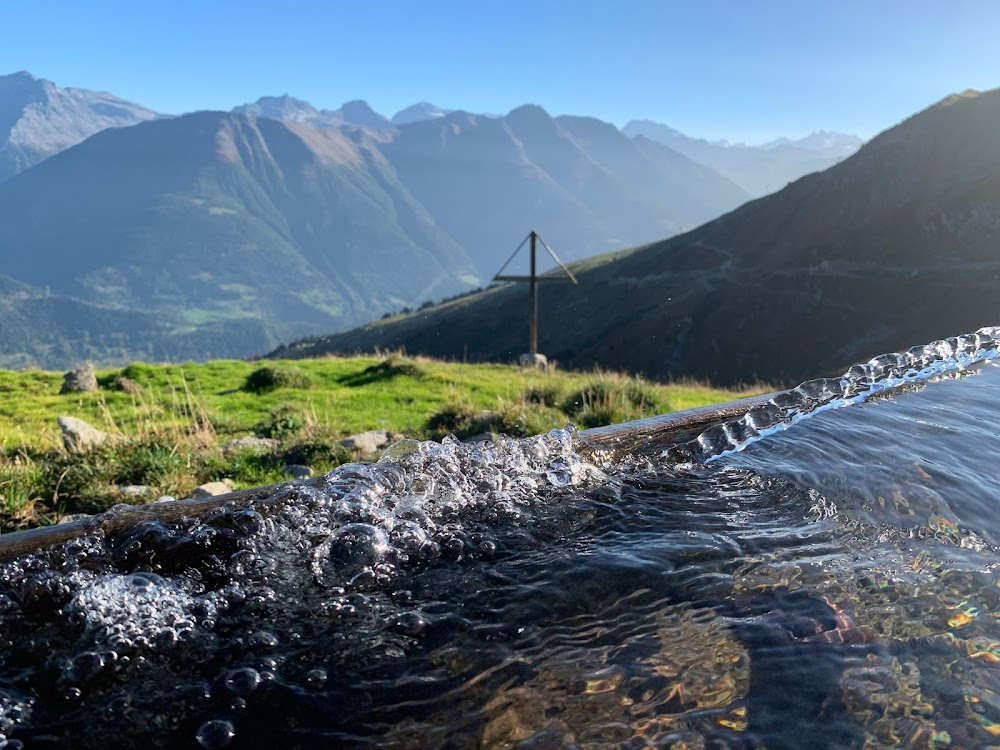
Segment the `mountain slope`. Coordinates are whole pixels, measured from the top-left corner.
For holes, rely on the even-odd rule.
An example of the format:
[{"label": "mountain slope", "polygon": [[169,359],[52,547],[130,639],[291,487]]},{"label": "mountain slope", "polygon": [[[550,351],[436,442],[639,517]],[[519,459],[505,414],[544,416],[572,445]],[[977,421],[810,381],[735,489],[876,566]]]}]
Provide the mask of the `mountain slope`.
[{"label": "mountain slope", "polygon": [[[821,173],[805,176],[778,193],[754,201],[689,233],[605,261],[580,264],[577,273],[581,286],[547,285],[541,292],[540,349],[567,366],[621,368],[658,377],[706,377],[725,384],[756,379],[792,382],[840,370],[859,359],[996,323],[1000,310],[995,291],[1000,275],[1000,142],[995,135],[1000,122],[1000,90],[952,96],[874,138],[853,156]],[[405,318],[298,345],[282,353],[305,357],[322,352],[405,346],[409,352],[476,359],[507,359],[526,349],[527,291],[522,287],[501,287]]]},{"label": "mountain slope", "polygon": [[[408,194],[362,130],[349,133],[239,115],[205,112],[103,132],[0,185],[0,252],[6,272],[19,280],[95,304],[162,314],[180,331],[193,331],[222,322],[262,320],[268,334],[282,340],[311,331],[345,327],[376,317],[382,312],[468,288],[478,280],[465,254]],[[251,355],[258,340],[244,344],[242,354]]]},{"label": "mountain slope", "polygon": [[593,118],[561,116],[555,120],[583,148],[590,158],[616,177],[634,199],[654,210],[668,212],[682,228],[691,228],[718,216],[748,200],[750,195],[733,182],[720,178],[716,171],[692,160],[671,148],[644,138],[625,139],[613,125]]},{"label": "mountain slope", "polygon": [[644,137],[667,146],[697,162],[711,167],[745,189],[751,195],[757,197],[777,191],[787,184],[806,174],[823,170],[851,155],[861,146],[862,141],[856,136],[820,131],[798,140],[778,139],[762,146],[713,142],[688,136],[668,126],[646,120],[632,120],[621,131],[630,137]]},{"label": "mountain slope", "polygon": [[279,341],[268,333],[262,321],[246,320],[205,325],[195,331],[178,329],[162,316],[155,313],[106,307],[33,287],[0,275],[0,368],[40,367],[47,369],[61,369],[87,360],[121,363],[139,359],[150,362],[200,360],[210,357],[229,358],[242,356],[248,343],[259,352]]},{"label": "mountain slope", "polygon": [[[648,161],[634,144],[611,126],[583,118],[552,118],[538,106],[523,106],[498,119],[458,112],[439,118],[411,123],[390,132],[380,148],[411,193],[435,216],[439,225],[469,251],[481,276],[489,278],[530,228],[536,228],[564,259],[581,258],[661,237],[739,204],[747,195],[727,180],[678,155],[675,163]],[[699,197],[693,198],[692,185],[699,185]],[[639,171],[642,182],[634,183]]]},{"label": "mountain slope", "polygon": [[104,129],[131,125],[159,116],[150,110],[106,93],[74,88],[61,88],[49,81],[36,78],[25,71],[0,77],[0,182]]}]

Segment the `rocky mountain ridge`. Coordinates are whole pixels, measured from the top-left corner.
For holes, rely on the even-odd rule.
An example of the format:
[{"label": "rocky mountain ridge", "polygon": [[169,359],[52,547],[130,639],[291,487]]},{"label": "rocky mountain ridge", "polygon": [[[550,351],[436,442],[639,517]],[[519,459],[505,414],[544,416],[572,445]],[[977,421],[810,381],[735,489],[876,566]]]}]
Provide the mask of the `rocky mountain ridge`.
[{"label": "rocky mountain ridge", "polygon": [[160,116],[151,110],[107,93],[75,88],[60,88],[51,82],[23,72],[0,76],[0,182],[55,154],[81,142],[93,134],[112,127],[125,127]]}]

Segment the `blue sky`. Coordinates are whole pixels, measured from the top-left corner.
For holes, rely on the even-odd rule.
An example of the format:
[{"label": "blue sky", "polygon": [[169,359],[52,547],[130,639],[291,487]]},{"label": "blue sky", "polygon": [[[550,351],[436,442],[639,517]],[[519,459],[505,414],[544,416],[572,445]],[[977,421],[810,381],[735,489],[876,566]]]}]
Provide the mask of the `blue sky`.
[{"label": "blue sky", "polygon": [[695,136],[754,142],[826,128],[868,137],[954,91],[1000,87],[1000,3],[995,0],[879,0],[676,2],[670,0],[544,1],[325,0],[119,2],[108,0],[57,2],[34,0],[3,3],[0,74],[24,69],[64,86],[103,89],[166,113],[230,108],[265,95],[288,93],[332,110],[348,99],[363,98],[387,115],[423,98],[444,107],[503,113],[522,103],[538,103],[554,114],[590,115],[622,125],[632,118],[652,118]]}]

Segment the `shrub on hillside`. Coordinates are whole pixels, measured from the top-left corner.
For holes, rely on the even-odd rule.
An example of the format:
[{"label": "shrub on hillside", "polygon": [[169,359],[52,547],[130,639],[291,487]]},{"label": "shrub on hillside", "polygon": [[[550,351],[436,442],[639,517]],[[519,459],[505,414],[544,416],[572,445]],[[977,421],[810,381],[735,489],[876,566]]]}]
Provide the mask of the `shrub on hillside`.
[{"label": "shrub on hillside", "polygon": [[512,437],[525,437],[543,433],[555,428],[562,427],[567,421],[565,415],[557,409],[526,403],[503,404],[495,411],[476,411],[466,406],[455,404],[450,404],[431,416],[425,425],[430,438],[439,440],[449,435],[464,439],[487,433]]},{"label": "shrub on hillside", "polygon": [[116,485],[147,485],[160,494],[174,494],[184,491],[194,480],[198,462],[191,446],[177,443],[171,436],[151,433],[135,439],[111,441],[80,454],[56,452],[40,457],[39,464],[42,468],[42,483],[49,498],[57,498],[75,512],[95,512],[105,507],[114,496]]},{"label": "shrub on hillside", "polygon": [[141,384],[144,383],[149,383],[156,379],[159,370],[156,366],[143,362],[134,362],[123,368],[117,377],[126,378]]},{"label": "shrub on hillside", "polygon": [[306,417],[299,411],[293,407],[285,405],[271,411],[267,418],[254,426],[254,432],[262,437],[283,441],[287,440],[303,429],[307,422]]},{"label": "shrub on hillside", "polygon": [[559,401],[560,391],[558,387],[550,385],[544,386],[535,386],[525,389],[521,395],[521,401],[527,403],[540,405],[548,407],[557,407]]},{"label": "shrub on hillside", "polygon": [[567,397],[562,404],[562,408],[572,419],[577,426],[584,429],[623,422],[670,410],[669,403],[660,398],[656,391],[637,379],[608,375],[599,375],[584,387]]},{"label": "shrub on hillside", "polygon": [[291,366],[283,365],[267,365],[256,370],[248,375],[242,387],[244,391],[257,394],[263,394],[281,388],[295,388],[306,389],[313,385],[308,375]]},{"label": "shrub on hillside", "polygon": [[288,464],[308,465],[314,468],[330,469],[352,460],[352,453],[350,449],[340,444],[340,438],[332,428],[318,425],[311,425],[302,430],[294,439],[287,442],[283,455],[283,461]]}]

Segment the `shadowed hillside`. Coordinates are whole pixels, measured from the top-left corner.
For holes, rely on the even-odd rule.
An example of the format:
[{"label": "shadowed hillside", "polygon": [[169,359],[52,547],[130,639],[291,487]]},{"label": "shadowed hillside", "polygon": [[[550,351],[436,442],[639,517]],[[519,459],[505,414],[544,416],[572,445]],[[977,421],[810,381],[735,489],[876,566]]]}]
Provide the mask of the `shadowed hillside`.
[{"label": "shadowed hillside", "polygon": [[[1000,91],[952,96],[876,137],[854,156],[824,172],[806,176],[776,194],[752,202],[689,233],[626,254],[604,264],[586,263],[577,269],[580,285],[548,285],[541,292],[541,350],[568,366],[620,368],[659,377],[695,376],[727,383],[757,379],[795,381],[837,370],[857,359],[997,323],[996,285],[1000,277],[1000,150]],[[508,359],[527,348],[527,291],[522,287],[497,289],[412,316],[290,348],[282,356],[309,356],[324,352],[404,346],[409,352],[478,359]]]}]

